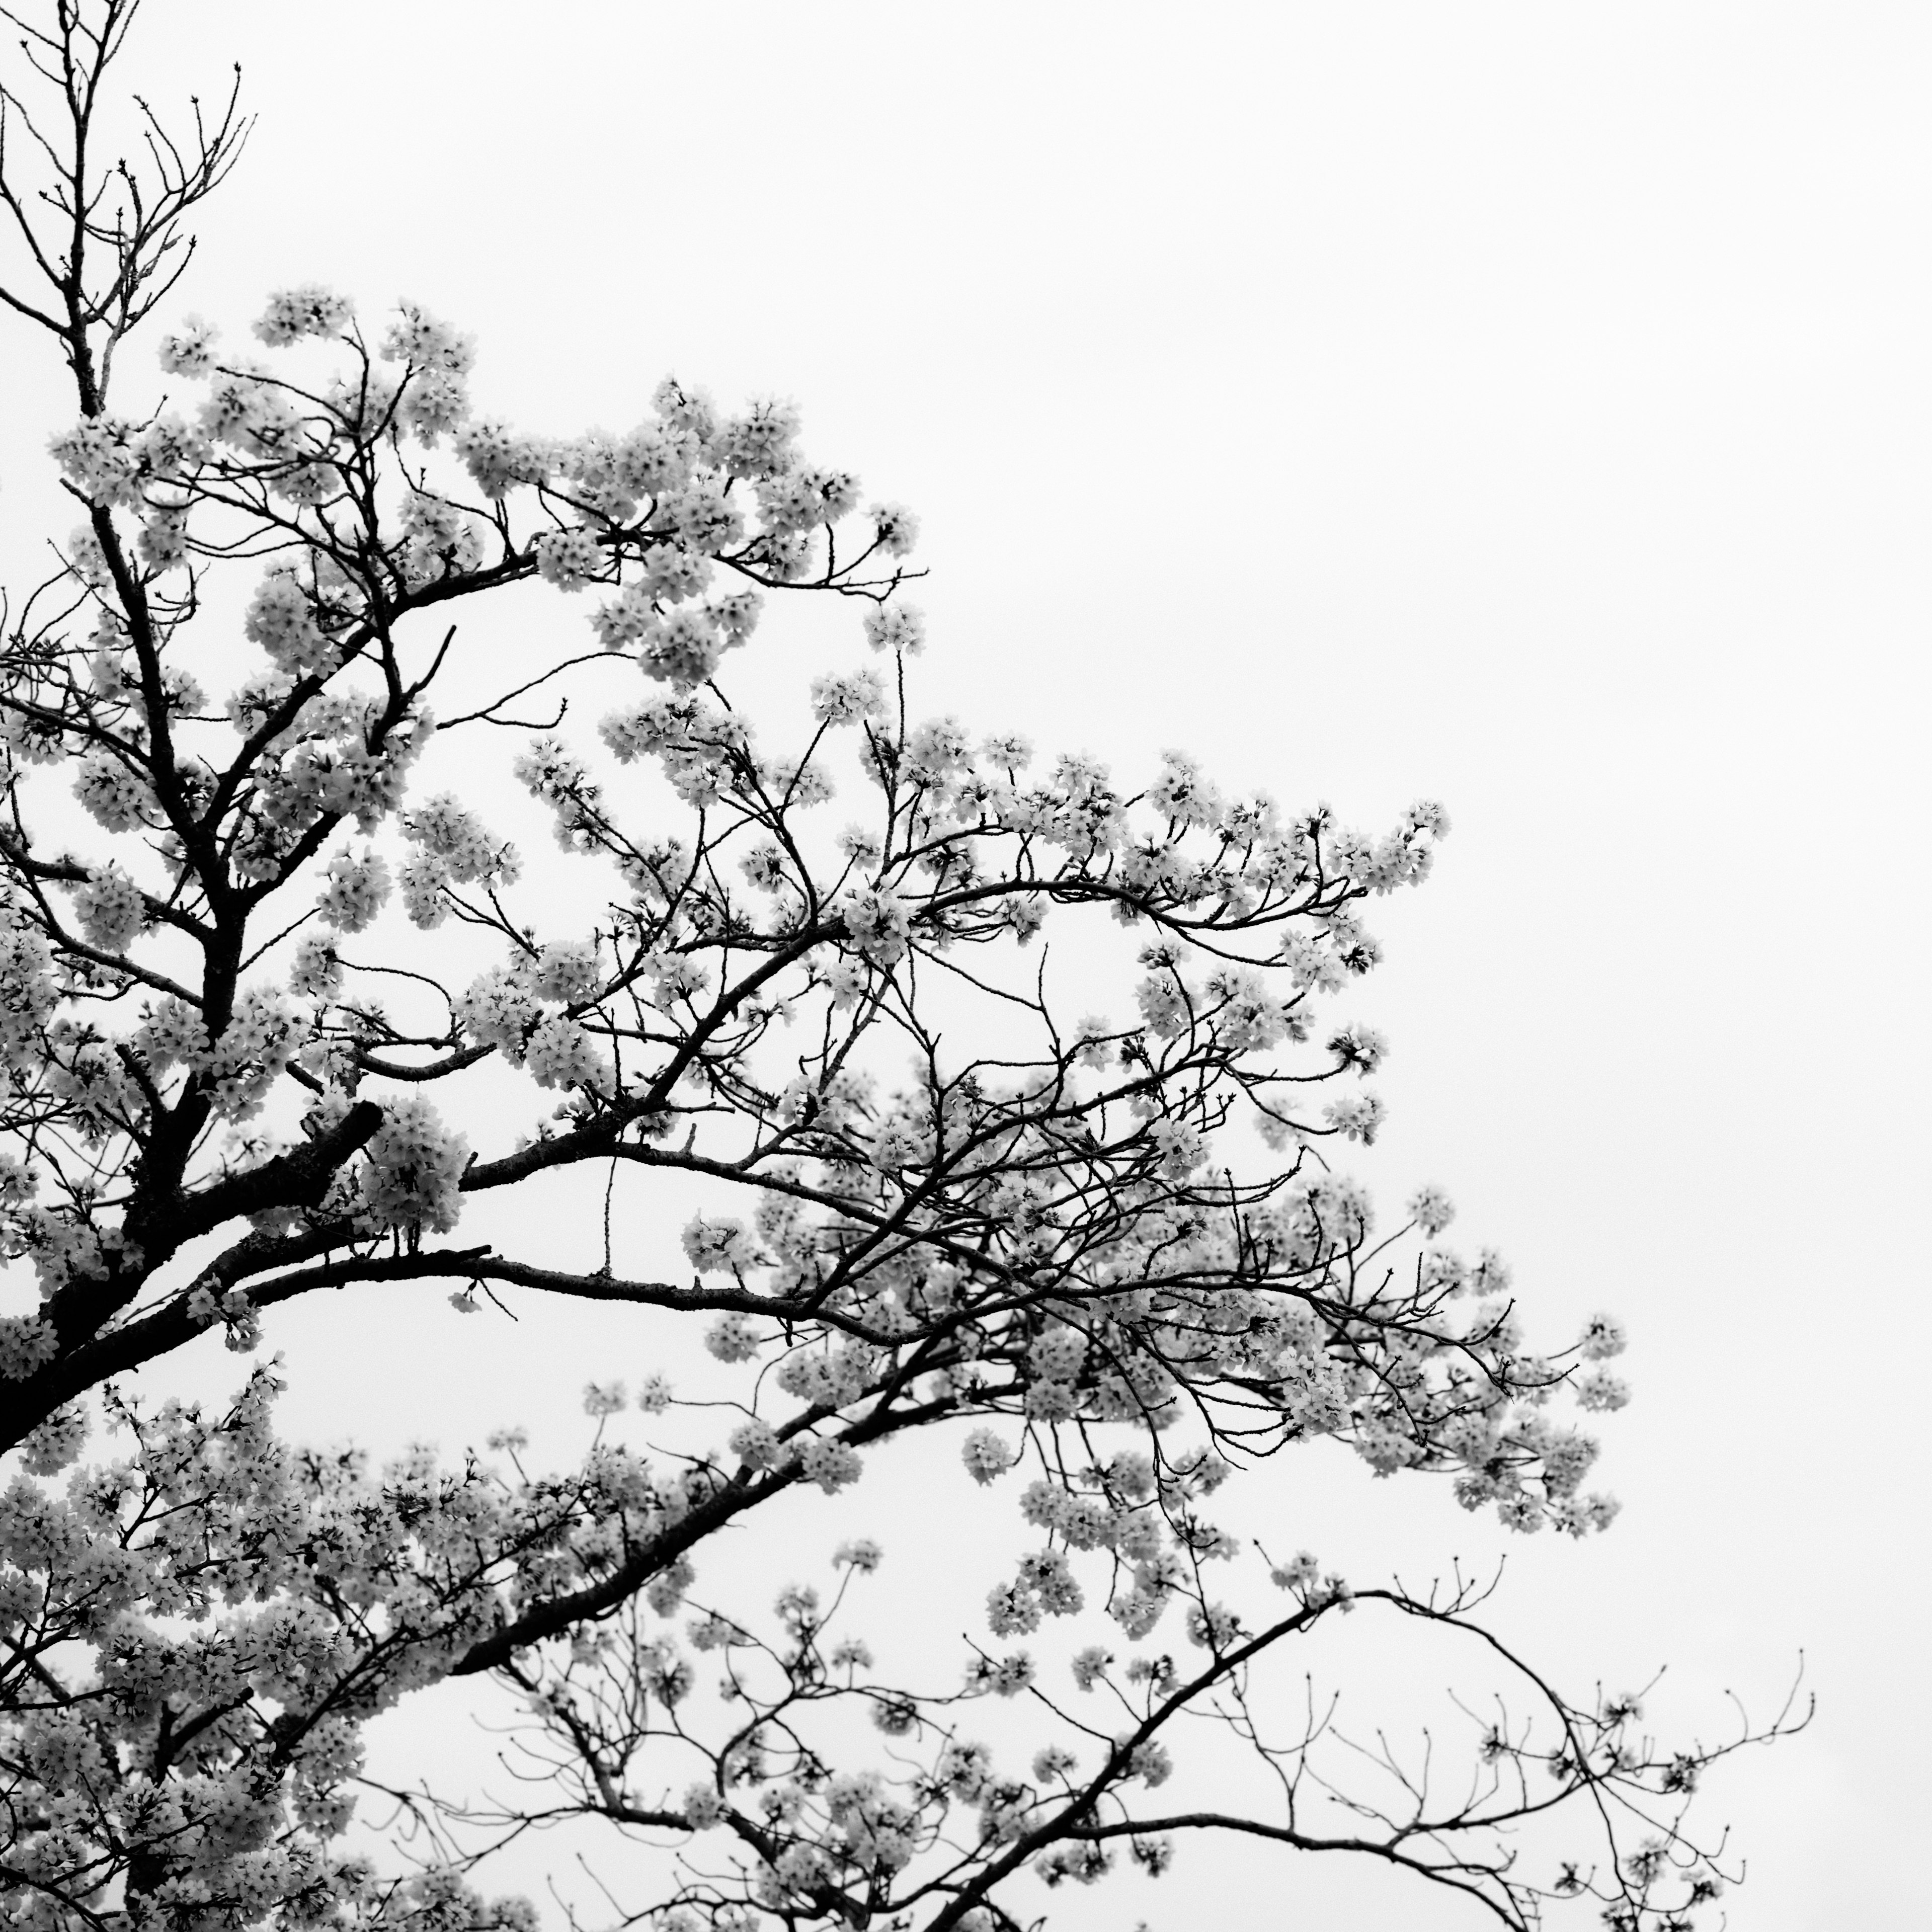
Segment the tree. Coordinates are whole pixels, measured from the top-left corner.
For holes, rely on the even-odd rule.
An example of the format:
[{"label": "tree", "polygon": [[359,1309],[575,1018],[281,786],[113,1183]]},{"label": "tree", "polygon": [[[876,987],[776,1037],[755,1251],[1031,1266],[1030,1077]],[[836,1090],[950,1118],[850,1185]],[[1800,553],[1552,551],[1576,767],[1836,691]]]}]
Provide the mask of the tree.
[{"label": "tree", "polygon": [[[1315,1437],[1345,1443],[1381,1474],[1445,1473],[1463,1505],[1582,1536],[1610,1522],[1574,1414],[1621,1406],[1612,1317],[1553,1354],[1527,1349],[1501,1260],[1443,1246],[1449,1203],[1425,1188],[1387,1234],[1332,1150],[1375,1137],[1376,1035],[1319,1021],[1322,1001],[1376,962],[1360,902],[1424,877],[1445,818],[1426,804],[1380,838],[1220,791],[1179,756],[1131,792],[1097,766],[913,712],[914,518],[802,457],[788,405],[726,412],[673,380],[633,432],[544,440],[471,411],[468,339],[408,304],[377,333],[320,287],[274,295],[244,356],[190,319],[159,340],[159,390],[116,368],[190,261],[190,217],[236,162],[248,130],[235,92],[184,133],[136,100],[128,158],[113,160],[116,67],[138,0],[55,0],[0,97],[0,194],[14,229],[6,307],[60,347],[77,412],[52,451],[80,519],[47,581],[5,610],[0,926],[0,1198],[12,1298],[0,1328],[9,1483],[0,1504],[0,1900],[17,1924],[524,1926],[531,1910],[471,1883],[493,1844],[562,1817],[648,1832],[658,1856],[623,1862],[611,1918],[665,1927],[1018,1927],[1047,1885],[1168,1864],[1178,1838],[1229,1832],[1386,1862],[1526,1927],[1551,1897],[1590,1897],[1615,1926],[1680,1926],[1721,1882],[1682,1816],[1705,1767],[1738,1744],[1660,1746],[1631,1698],[1567,1697],[1481,1624],[1482,1585],[1352,1586],[1305,1553],[1251,1554],[1206,1514]],[[586,1392],[594,1438],[580,1467],[532,1475],[512,1432],[455,1466],[320,1454],[276,1436],[272,1364],[217,1408],[130,1393],[179,1351],[258,1348],[269,1311],[322,1290],[443,1282],[460,1311],[507,1293],[632,1305],[702,1333],[704,1388],[638,1390],[657,1444],[629,1447],[617,1384]],[[943,1435],[962,1490],[1005,1482],[1024,1528],[960,1680],[902,1682],[849,1633],[878,1546],[843,1545],[836,1589],[788,1586],[775,1607],[709,1595],[699,1570],[724,1534]],[[401,1793],[424,1834],[373,1857],[350,1834],[368,1719],[440,1680],[493,1675],[514,1690],[535,1799]],[[1316,1634],[1352,1617],[1462,1642],[1520,1701],[1470,1706],[1461,1759],[1350,1736],[1286,1688]],[[753,639],[766,594],[854,599],[872,657],[820,676],[772,753]],[[503,733],[568,861],[532,879],[486,812]],[[688,1214],[676,1281],[626,1274],[610,1232],[620,1186]],[[1050,916],[1097,986],[1132,968],[1131,1011],[1067,1013],[1052,995],[1040,932]],[[523,598],[543,652],[507,667],[453,622],[481,599]],[[620,677],[633,690],[588,744],[561,736],[571,700]],[[1060,1618],[1072,1637],[1051,1675],[1022,1642]],[[861,815],[841,832],[822,809],[842,779]],[[556,614],[588,592],[592,637]]]}]

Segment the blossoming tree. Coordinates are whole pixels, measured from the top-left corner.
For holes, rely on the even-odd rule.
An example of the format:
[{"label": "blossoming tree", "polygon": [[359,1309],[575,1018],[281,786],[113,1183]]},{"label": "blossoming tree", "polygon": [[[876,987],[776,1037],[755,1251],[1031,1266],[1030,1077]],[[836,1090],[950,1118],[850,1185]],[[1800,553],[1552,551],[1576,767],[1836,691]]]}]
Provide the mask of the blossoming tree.
[{"label": "blossoming tree", "polygon": [[[628,433],[546,439],[472,411],[469,340],[410,305],[375,331],[319,287],[273,295],[244,353],[190,320],[133,368],[122,354],[187,264],[190,212],[227,172],[246,131],[235,99],[182,130],[112,90],[136,0],[58,0],[31,17],[2,104],[10,368],[57,347],[75,408],[52,452],[77,518],[47,581],[6,606],[0,703],[0,1212],[8,1271],[0,1336],[0,1914],[16,1926],[525,1925],[531,1908],[476,1888],[478,1860],[537,1816],[598,1821],[655,1849],[612,1850],[613,1922],[663,1928],[1012,1928],[1037,1922],[1047,1886],[1167,1863],[1221,1832],[1382,1862],[1523,1927],[1567,1894],[1622,1927],[1682,1925],[1720,1882],[1682,1815],[1713,1748],[1654,1744],[1632,1700],[1566,1697],[1482,1627],[1480,1588],[1352,1586],[1304,1552],[1256,1551],[1210,1518],[1293,1446],[1329,1438],[1385,1474],[1444,1474],[1461,1505],[1582,1536],[1610,1522],[1576,1413],[1621,1404],[1611,1317],[1555,1353],[1529,1352],[1501,1261],[1444,1246],[1448,1203],[1425,1189],[1388,1232],[1335,1156],[1375,1135],[1377,1036],[1320,1014],[1377,956],[1361,904],[1424,877],[1445,819],[1428,804],[1378,838],[1220,790],[1179,756],[1139,783],[914,710],[913,516],[802,456],[789,406],[725,410],[674,380]],[[222,1406],[161,1399],[178,1352],[256,1349],[272,1310],[325,1289],[442,1282],[450,1299],[586,1298],[689,1326],[710,1399],[593,1385],[590,1451],[566,1474],[532,1474],[513,1432],[453,1466],[301,1450],[274,1433],[272,1364]],[[962,1492],[1010,1494],[1012,1550],[962,1657],[920,1684],[884,1671],[856,1630],[877,1545],[844,1544],[823,1577],[752,1601],[705,1589],[706,1547],[805,1492],[872,1481],[890,1534],[893,1456],[943,1432]],[[404,1862],[353,1822],[368,1720],[437,1681],[487,1673],[514,1690],[534,1798],[416,1793],[434,1855]],[[1424,1756],[1348,1738],[1289,1694],[1316,1630],[1346,1616],[1464,1642],[1516,1691]],[[764,610],[815,593],[853,604],[853,652],[774,724],[760,682]],[[499,747],[565,856],[536,878],[492,821]],[[1110,1014],[1058,1006],[1035,941],[1049,918],[1092,949]],[[610,1243],[616,1190],[658,1204],[682,1239],[635,1277]],[[478,600],[527,596],[538,656],[467,649],[458,622]],[[489,1214],[551,1189],[590,1232],[574,1264],[542,1214]],[[620,692],[592,742],[562,734],[570,697]],[[130,111],[128,159],[100,158]]]}]

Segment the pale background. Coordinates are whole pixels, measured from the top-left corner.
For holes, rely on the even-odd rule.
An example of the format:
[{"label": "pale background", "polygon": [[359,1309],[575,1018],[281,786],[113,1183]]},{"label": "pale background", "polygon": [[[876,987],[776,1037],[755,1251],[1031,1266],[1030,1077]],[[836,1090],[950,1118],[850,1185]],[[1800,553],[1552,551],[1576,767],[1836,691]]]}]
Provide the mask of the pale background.
[{"label": "pale background", "polygon": [[[1600,1305],[1628,1317],[1638,1401],[1605,1432],[1624,1519],[1598,1544],[1516,1546],[1504,1621],[1572,1676],[1640,1682],[1660,1663],[1707,1736],[1730,1686],[1768,1715],[1804,1651],[1821,1713],[1809,1734],[1713,1778],[1703,1816],[1731,1821],[1750,1878],[1728,1904],[1736,1932],[1922,1923],[1925,1636],[1924,885],[1921,746],[1925,727],[1932,17],[1916,4],[1350,5],[577,5],[151,0],[138,64],[158,106],[239,60],[262,122],[241,171],[202,222],[206,250],[184,300],[240,330],[271,286],[320,278],[376,310],[406,293],[480,336],[479,398],[533,430],[628,426],[661,374],[802,402],[808,449],[923,514],[928,704],[1142,770],[1168,743],[1196,750],[1223,780],[1380,826],[1418,794],[1444,799],[1456,826],[1435,880],[1374,914],[1389,956],[1360,1005],[1392,1036],[1383,1187],[1436,1178],[1514,1262],[1532,1329],[1558,1343]],[[293,1424],[388,1436],[397,1394],[460,1435],[559,1402],[610,1363],[569,1324],[469,1415],[448,1364],[388,1366],[376,1327],[331,1358],[323,1326],[290,1330]],[[1284,1540],[1306,1514],[1404,1574],[1492,1544],[1436,1490],[1370,1486],[1333,1456],[1294,1471]],[[1473,1928],[1479,1916],[1404,1889],[1258,1864],[1215,1907],[1234,1932],[1346,1911],[1363,1928]],[[1179,1932],[1223,1867],[1197,1852],[1169,1892],[1130,1903]],[[14,424],[38,412],[10,374]],[[889,1544],[892,1492],[868,1496]]]}]

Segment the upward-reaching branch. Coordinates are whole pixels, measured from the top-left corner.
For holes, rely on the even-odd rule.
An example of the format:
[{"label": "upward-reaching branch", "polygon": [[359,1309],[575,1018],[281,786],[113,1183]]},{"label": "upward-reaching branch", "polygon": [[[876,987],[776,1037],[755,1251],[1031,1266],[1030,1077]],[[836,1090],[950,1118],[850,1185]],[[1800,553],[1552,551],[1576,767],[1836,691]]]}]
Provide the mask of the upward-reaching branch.
[{"label": "upward-reaching branch", "polygon": [[[252,122],[240,112],[238,67],[218,116],[206,117],[198,100],[192,104],[193,136],[184,141],[173,137],[143,99],[133,98],[140,145],[138,154],[103,155],[112,134],[104,124],[122,106],[108,89],[109,72],[119,58],[140,0],[58,0],[51,29],[37,27],[14,10],[0,8],[0,16],[21,30],[28,64],[54,98],[46,116],[38,118],[17,88],[0,83],[0,196],[44,296],[37,298],[9,278],[0,282],[0,299],[60,338],[84,417],[104,412],[116,349],[176,284],[194,250],[187,218],[221,184],[238,159]],[[10,152],[4,139],[9,122],[27,137],[44,171],[40,184],[32,184],[16,142]]]}]

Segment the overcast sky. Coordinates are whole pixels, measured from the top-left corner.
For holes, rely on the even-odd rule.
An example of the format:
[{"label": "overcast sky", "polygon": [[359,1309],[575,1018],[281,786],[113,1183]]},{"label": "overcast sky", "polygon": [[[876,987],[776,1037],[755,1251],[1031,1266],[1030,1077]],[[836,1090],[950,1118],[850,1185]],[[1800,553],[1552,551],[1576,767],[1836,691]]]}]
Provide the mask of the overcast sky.
[{"label": "overcast sky", "polygon": [[[1376,910],[1388,958],[1358,1004],[1390,1036],[1390,1128],[1370,1171],[1390,1196],[1432,1178],[1514,1262],[1531,1330],[1560,1342],[1600,1306],[1627,1316],[1637,1401],[1604,1432],[1624,1519],[1598,1544],[1522,1545],[1505,1589],[1509,1616],[1575,1676],[1641,1682],[1661,1663],[1706,1736],[1723,1730],[1726,1687],[1768,1715],[1804,1652],[1821,1713],[1809,1735],[1714,1777],[1706,1804],[1750,1863],[1735,1932],[1916,1922],[1928,1783],[1925,1513],[1926,659],[1932,14],[1912,4],[578,4],[544,11],[485,0],[334,0],[325,8],[154,0],[137,58],[158,106],[239,61],[261,122],[242,170],[202,223],[205,254],[182,302],[242,329],[268,287],[319,278],[374,310],[406,294],[479,336],[478,398],[533,430],[628,427],[669,370],[730,400],[776,390],[803,406],[807,449],[923,514],[927,704],[1140,770],[1169,743],[1197,751],[1222,779],[1379,828],[1418,795],[1445,800],[1455,830],[1426,889]],[[1347,1504],[1363,1552],[1406,1571],[1474,1540],[1444,1490]],[[1376,1888],[1357,1925],[1460,1928],[1449,1907]],[[1292,1892],[1233,1912],[1235,1928],[1292,1923]]]}]

